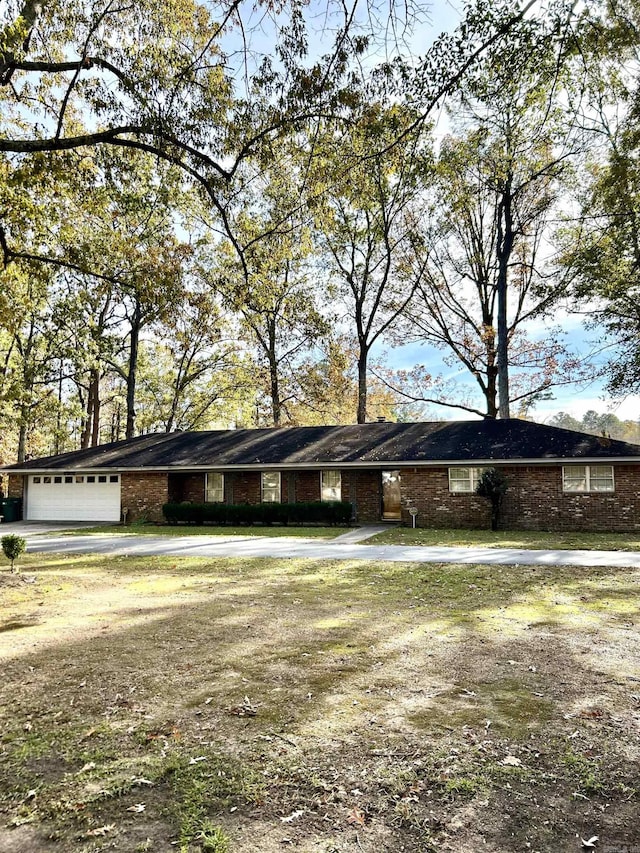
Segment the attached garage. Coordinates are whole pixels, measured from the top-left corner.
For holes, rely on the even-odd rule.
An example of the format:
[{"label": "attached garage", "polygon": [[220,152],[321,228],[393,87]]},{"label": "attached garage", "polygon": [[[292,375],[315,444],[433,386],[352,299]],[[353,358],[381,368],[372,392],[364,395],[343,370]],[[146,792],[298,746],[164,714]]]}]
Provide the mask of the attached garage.
[{"label": "attached garage", "polygon": [[55,474],[33,474],[27,477],[24,513],[25,520],[42,521],[100,521],[119,522],[121,517],[121,491],[120,476],[116,474],[80,473]]}]

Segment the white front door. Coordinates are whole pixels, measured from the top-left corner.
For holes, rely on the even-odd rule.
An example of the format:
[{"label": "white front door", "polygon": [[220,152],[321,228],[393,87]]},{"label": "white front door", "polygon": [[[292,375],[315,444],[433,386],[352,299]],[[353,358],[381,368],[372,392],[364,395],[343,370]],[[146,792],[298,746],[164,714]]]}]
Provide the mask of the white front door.
[{"label": "white front door", "polygon": [[26,493],[25,519],[41,521],[120,521],[121,506],[120,479],[119,474],[53,474],[29,475]]}]

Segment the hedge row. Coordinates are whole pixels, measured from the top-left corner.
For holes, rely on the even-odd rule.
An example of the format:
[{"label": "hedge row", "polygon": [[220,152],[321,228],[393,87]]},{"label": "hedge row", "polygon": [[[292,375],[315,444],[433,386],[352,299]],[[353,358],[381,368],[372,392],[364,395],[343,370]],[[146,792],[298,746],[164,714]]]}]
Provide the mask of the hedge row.
[{"label": "hedge row", "polygon": [[219,503],[168,503],[163,505],[163,514],[169,524],[183,523],[201,525],[244,525],[261,524],[270,525],[275,523],[285,525],[291,524],[300,525],[307,523],[330,525],[348,525],[352,517],[352,507],[350,503],[342,501],[318,502],[244,504],[230,505]]}]

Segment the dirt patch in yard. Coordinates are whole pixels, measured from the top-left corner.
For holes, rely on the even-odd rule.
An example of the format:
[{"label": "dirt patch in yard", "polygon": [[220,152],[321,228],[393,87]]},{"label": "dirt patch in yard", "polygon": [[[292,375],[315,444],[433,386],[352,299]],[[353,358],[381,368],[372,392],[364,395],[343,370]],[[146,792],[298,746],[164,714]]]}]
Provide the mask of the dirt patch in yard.
[{"label": "dirt patch in yard", "polygon": [[574,851],[598,835],[596,850],[617,853],[640,852],[640,827],[637,822],[640,748],[640,572],[624,569],[450,566],[355,562],[74,557],[27,556],[23,579],[1,574],[0,658],[3,671],[0,756],[0,851],[179,851],[345,853],[391,851]]}]

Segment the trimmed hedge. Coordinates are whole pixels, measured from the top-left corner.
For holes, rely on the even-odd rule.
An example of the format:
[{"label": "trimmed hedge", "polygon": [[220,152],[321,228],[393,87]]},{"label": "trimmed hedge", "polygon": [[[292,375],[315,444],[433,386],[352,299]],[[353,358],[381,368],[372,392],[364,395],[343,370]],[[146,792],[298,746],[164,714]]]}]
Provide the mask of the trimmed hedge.
[{"label": "trimmed hedge", "polygon": [[163,505],[162,511],[167,522],[174,525],[180,523],[203,525],[230,525],[234,526],[260,524],[303,525],[307,523],[344,526],[350,523],[352,516],[352,505],[345,501],[318,502],[245,504],[228,505],[221,503],[168,503]]}]

